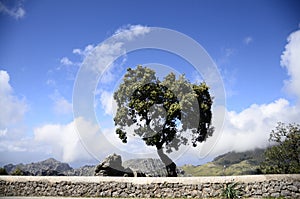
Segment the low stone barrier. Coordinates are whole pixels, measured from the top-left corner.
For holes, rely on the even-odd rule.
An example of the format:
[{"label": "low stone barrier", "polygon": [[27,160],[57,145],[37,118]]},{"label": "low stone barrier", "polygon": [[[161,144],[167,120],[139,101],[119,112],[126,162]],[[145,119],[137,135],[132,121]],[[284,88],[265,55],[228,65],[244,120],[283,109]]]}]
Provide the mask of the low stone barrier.
[{"label": "low stone barrier", "polygon": [[283,196],[287,198],[300,198],[300,174],[293,175],[262,175],[240,176],[206,177],[179,177],[175,178],[157,177],[102,177],[94,176],[90,177],[76,176],[61,176],[57,177],[51,176],[0,176],[0,196],[46,196],[99,197],[132,197],[149,198],[153,197],[158,198],[162,197],[173,198],[179,197],[196,198],[219,197],[226,184],[237,182],[236,188],[242,197],[276,197]]}]

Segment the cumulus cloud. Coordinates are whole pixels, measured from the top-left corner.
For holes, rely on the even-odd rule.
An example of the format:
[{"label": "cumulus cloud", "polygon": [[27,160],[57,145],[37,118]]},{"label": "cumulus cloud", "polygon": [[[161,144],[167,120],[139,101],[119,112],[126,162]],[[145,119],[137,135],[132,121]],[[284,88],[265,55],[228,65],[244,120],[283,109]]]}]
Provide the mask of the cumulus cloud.
[{"label": "cumulus cloud", "polygon": [[12,153],[19,152],[30,151],[34,144],[34,143],[28,141],[29,139],[25,133],[26,129],[23,121],[25,114],[28,109],[28,107],[24,99],[20,98],[15,94],[13,89],[10,83],[10,76],[6,71],[0,70],[0,131],[0,145],[1,161],[4,161],[10,157]]},{"label": "cumulus cloud", "polygon": [[8,128],[12,125],[15,125],[19,123],[23,120],[24,115],[27,110],[27,106],[24,100],[25,99],[20,99],[15,95],[14,94],[13,89],[9,83],[10,79],[9,75],[6,71],[0,70],[0,108],[1,112],[0,117],[0,130],[2,130]]},{"label": "cumulus cloud", "polygon": [[296,106],[292,106],[286,99],[279,99],[271,103],[258,105],[259,104],[254,104],[244,110],[240,112],[231,111],[227,111],[227,115],[225,121],[222,133],[218,143],[214,149],[214,153],[219,154],[229,151],[244,151],[253,149],[258,148],[263,148],[268,146],[269,144],[268,140],[271,130],[274,129],[278,122],[293,123],[293,122],[300,123],[300,110]]},{"label": "cumulus cloud", "polygon": [[116,113],[117,107],[116,101],[113,98],[113,93],[106,91],[102,91],[100,95],[100,100],[103,110],[104,108],[105,114],[111,115],[114,115]]},{"label": "cumulus cloud", "polygon": [[[108,68],[110,65],[112,69],[114,58],[121,54],[125,54],[125,50],[123,47],[124,43],[120,40],[131,40],[137,37],[145,34],[149,32],[150,28],[145,26],[139,25],[128,25],[118,29],[113,35],[114,39],[98,45],[98,46],[91,44],[88,45],[82,49],[78,48],[72,50],[73,54],[79,55],[82,59],[81,62],[84,60],[91,70],[97,73],[101,73],[104,72],[102,79],[103,82],[109,82],[113,80],[113,76],[111,72]],[[75,63],[66,57],[63,57],[60,62],[66,65],[74,64]],[[126,60],[126,56],[124,56],[122,62],[122,63]],[[80,65],[83,63],[79,63],[76,65]]]},{"label": "cumulus cloud", "polygon": [[284,82],[285,84],[285,88],[292,94],[296,95],[296,97],[300,98],[300,87],[299,89],[300,81],[300,58],[299,60],[300,52],[300,30],[293,32],[287,39],[288,43],[285,47],[285,49],[282,55],[281,56],[281,62],[280,62],[282,67],[286,68],[289,76],[289,79]]},{"label": "cumulus cloud", "polygon": [[100,131],[99,125],[86,120],[87,119],[81,118],[76,118],[71,122],[67,124],[48,124],[38,127],[34,129],[34,140],[39,143],[43,145],[43,150],[56,158],[65,162],[72,162],[79,161],[90,160],[94,158],[101,160],[106,156],[112,153],[117,153],[119,149],[121,149],[123,145],[114,132],[114,129],[104,129]]},{"label": "cumulus cloud", "polygon": [[64,125],[58,124],[47,124],[43,126],[34,129],[34,138],[36,142],[44,143],[47,148],[48,146],[48,153],[52,154],[57,158],[63,161],[68,162],[72,162],[81,159],[86,159],[90,158],[90,156],[81,143],[80,138],[76,131],[76,127],[75,122],[77,122],[81,125],[85,125],[86,133],[93,139],[97,131],[97,127],[89,123],[81,118],[79,118],[69,123]]},{"label": "cumulus cloud", "polygon": [[84,58],[95,49],[95,46],[91,44],[90,44],[86,46],[83,50],[78,48],[74,49],[73,48],[73,53],[81,56]]},{"label": "cumulus cloud", "polygon": [[139,25],[127,25],[117,30],[114,35],[117,36],[118,39],[124,39],[131,40],[136,37],[141,35],[145,35],[145,34],[150,32],[150,28],[145,26]]},{"label": "cumulus cloud", "polygon": [[73,65],[74,63],[70,60],[68,59],[70,58],[64,57],[62,59],[61,57],[60,63],[63,65],[70,66],[68,65]]},{"label": "cumulus cloud", "polygon": [[24,17],[26,13],[24,9],[21,1],[18,1],[16,6],[10,7],[9,8],[6,4],[5,6],[0,0],[0,13],[3,13],[8,15],[16,19],[20,19]]},{"label": "cumulus cloud", "polygon": [[[269,145],[268,139],[271,130],[275,128],[278,122],[291,123],[300,123],[300,109],[299,105],[300,89],[299,90],[300,80],[299,76],[300,72],[300,62],[299,58],[300,52],[300,30],[292,33],[288,38],[288,42],[281,57],[281,66],[286,68],[289,76],[288,80],[284,81],[284,87],[297,97],[297,104],[292,104],[286,99],[281,98],[267,104],[253,104],[240,112],[226,110],[226,116],[221,136],[213,151],[214,154],[221,154],[230,151],[242,151],[265,147]],[[216,115],[219,113],[213,113]],[[210,146],[214,143],[210,143]]]},{"label": "cumulus cloud", "polygon": [[72,103],[71,103],[62,96],[61,95],[56,89],[54,93],[54,94],[50,96],[54,103],[54,109],[55,113],[60,114],[68,114],[72,113]]}]

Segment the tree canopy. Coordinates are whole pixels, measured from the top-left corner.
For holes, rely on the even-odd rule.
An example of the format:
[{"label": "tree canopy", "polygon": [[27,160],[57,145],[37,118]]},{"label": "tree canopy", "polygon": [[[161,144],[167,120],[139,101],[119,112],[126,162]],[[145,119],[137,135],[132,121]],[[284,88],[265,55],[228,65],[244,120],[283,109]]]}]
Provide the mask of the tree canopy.
[{"label": "tree canopy", "polygon": [[209,87],[203,82],[200,84],[192,84],[182,74],[177,78],[175,74],[171,73],[164,77],[161,82],[154,71],[146,67],[139,66],[135,69],[128,68],[122,82],[114,94],[114,98],[117,103],[117,112],[114,119],[115,124],[117,128],[116,132],[121,140],[126,143],[129,132],[134,136],[139,136],[147,145],[156,147],[159,156],[166,166],[169,176],[176,176],[176,165],[164,152],[170,153],[175,150],[178,150],[181,145],[186,145],[190,143],[194,146],[197,146],[197,143],[205,141],[207,137],[212,136],[213,130],[211,125],[212,113],[211,114],[212,99],[209,92]]},{"label": "tree canopy", "polygon": [[272,174],[283,174],[296,173],[300,173],[300,124],[289,124],[287,125],[283,123],[279,122],[275,130],[271,130],[269,141],[274,145],[266,149],[265,154],[265,161],[261,165],[261,169],[263,173]]}]

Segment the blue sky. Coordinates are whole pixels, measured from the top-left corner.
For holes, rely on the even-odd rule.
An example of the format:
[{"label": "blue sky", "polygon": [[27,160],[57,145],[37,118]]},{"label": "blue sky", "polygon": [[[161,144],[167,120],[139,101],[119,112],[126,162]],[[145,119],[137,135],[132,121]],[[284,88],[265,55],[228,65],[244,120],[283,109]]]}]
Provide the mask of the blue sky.
[{"label": "blue sky", "polygon": [[[174,30],[183,33],[198,42],[207,52],[216,64],[224,83],[226,98],[224,126],[219,129],[220,136],[216,145],[207,158],[197,155],[200,149],[191,149],[177,157],[178,164],[189,163],[198,164],[216,155],[233,150],[239,151],[268,146],[268,134],[278,121],[300,123],[298,75],[300,71],[299,53],[300,1],[292,0],[235,1],[231,0],[221,1],[109,1],[50,1],[45,0],[39,1],[6,1],[0,0],[0,88],[1,93],[0,144],[0,164],[36,161],[51,157],[76,165],[87,163],[94,163],[98,161],[84,150],[74,128],[76,120],[92,132],[99,125],[108,137],[114,140],[112,117],[113,110],[111,96],[126,67],[146,63],[160,63],[171,67],[193,80],[193,69],[183,60],[169,53],[151,50],[129,53],[115,62],[110,71],[110,82],[98,85],[98,92],[95,96],[95,110],[99,123],[92,124],[81,118],[74,117],[72,106],[74,83],[79,70],[86,57],[103,41],[118,33],[123,34],[136,28],[147,32],[147,27],[160,27]],[[96,158],[100,159],[112,152],[113,148],[100,142],[84,143],[97,153]],[[111,144],[117,147],[125,158],[138,157],[135,153],[129,154],[124,145],[116,140]],[[151,150],[144,146],[145,154],[155,157]],[[128,150],[136,150],[142,146],[141,142]],[[97,140],[91,136],[89,140]],[[99,148],[96,144],[104,146]],[[136,145],[134,140],[131,144]]]}]

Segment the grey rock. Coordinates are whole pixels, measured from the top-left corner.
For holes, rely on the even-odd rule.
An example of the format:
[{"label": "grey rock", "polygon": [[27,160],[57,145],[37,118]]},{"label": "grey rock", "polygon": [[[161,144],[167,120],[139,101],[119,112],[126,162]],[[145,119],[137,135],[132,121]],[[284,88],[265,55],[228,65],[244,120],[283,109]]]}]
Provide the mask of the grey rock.
[{"label": "grey rock", "polygon": [[292,185],[289,185],[288,188],[288,190],[295,192],[299,191],[297,187]]},{"label": "grey rock", "polygon": [[290,196],[292,194],[290,192],[286,190],[282,190],[280,195],[283,196]]},{"label": "grey rock", "polygon": [[279,197],[281,195],[277,192],[275,193],[271,193],[271,197]]},{"label": "grey rock", "polygon": [[97,166],[91,165],[86,165],[84,166],[79,168],[73,169],[73,171],[68,173],[68,175],[81,176],[92,176],[94,175],[95,167]]},{"label": "grey rock", "polygon": [[100,164],[96,166],[95,170],[94,175],[99,176],[124,176],[133,177],[133,171],[129,168],[124,168],[122,165],[122,161],[121,156],[116,154],[112,154],[105,158]]},{"label": "grey rock", "polygon": [[164,165],[161,160],[157,159],[147,158],[145,159],[133,159],[124,161],[123,164],[124,167],[127,167],[134,171],[134,172],[141,173],[145,174],[145,176],[160,177],[167,176],[167,172]]}]

